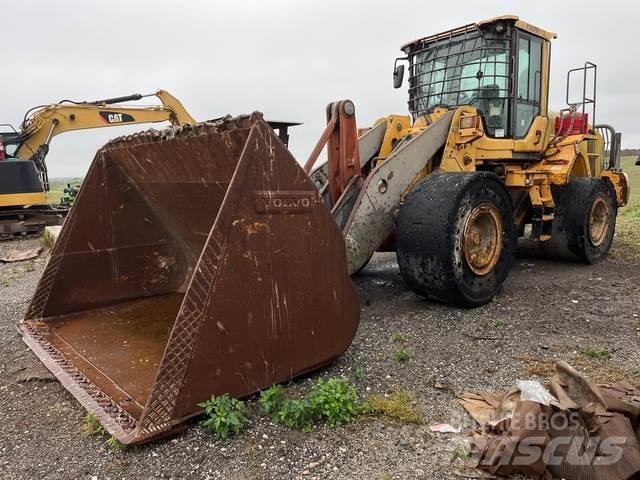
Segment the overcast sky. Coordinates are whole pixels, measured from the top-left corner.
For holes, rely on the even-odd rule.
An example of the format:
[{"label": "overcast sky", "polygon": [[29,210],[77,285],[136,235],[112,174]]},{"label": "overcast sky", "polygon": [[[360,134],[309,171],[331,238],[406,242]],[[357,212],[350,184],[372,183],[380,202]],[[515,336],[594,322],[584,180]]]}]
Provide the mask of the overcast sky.
[{"label": "overcast sky", "polygon": [[[389,113],[406,114],[406,85],[398,91],[392,88],[392,69],[401,44],[413,39],[498,15],[513,14],[532,24],[559,33],[552,46],[551,108],[563,108],[566,71],[589,60],[598,65],[597,123],[610,123],[623,133],[623,147],[640,147],[640,124],[634,111],[640,107],[640,72],[638,30],[640,5],[637,1],[594,2],[558,0],[436,2],[407,0],[402,2],[329,0],[315,1],[157,1],[48,1],[4,0],[2,9],[3,55],[2,122],[18,125],[28,107],[64,99],[89,100],[166,89],[180,99],[189,112],[199,120],[260,110],[270,119],[305,122],[291,133],[291,148],[300,162],[304,162],[325,125],[324,110],[328,102],[349,97],[355,102],[358,122],[362,127]],[[54,139],[48,159],[51,177],[84,175],[97,149],[109,138],[144,127],[137,126],[66,133]]]}]

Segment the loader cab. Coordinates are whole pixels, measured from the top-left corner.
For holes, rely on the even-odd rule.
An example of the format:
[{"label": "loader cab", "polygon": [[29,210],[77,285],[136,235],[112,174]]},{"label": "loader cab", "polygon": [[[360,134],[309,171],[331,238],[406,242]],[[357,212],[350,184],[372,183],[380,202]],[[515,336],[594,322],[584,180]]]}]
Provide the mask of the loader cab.
[{"label": "loader cab", "polygon": [[[537,117],[547,117],[549,73],[550,41],[555,35],[521,21],[516,16],[504,16],[475,24],[471,24],[409,43],[402,47],[409,64],[409,108],[414,120],[439,106],[452,107],[467,105],[477,108],[483,120],[486,135],[498,139],[524,139],[529,133]],[[402,75],[401,65],[397,65],[394,74],[394,86],[399,85]]]}]

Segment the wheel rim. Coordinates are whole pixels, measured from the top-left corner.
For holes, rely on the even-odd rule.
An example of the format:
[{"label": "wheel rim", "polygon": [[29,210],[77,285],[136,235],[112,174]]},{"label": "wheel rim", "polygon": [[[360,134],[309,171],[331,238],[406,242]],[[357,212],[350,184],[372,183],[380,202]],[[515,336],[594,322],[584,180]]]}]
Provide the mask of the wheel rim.
[{"label": "wheel rim", "polygon": [[610,220],[609,210],[607,207],[606,199],[602,196],[598,196],[594,202],[591,209],[588,222],[590,242],[595,246],[600,246],[605,240],[609,228]]},{"label": "wheel rim", "polygon": [[465,224],[464,233],[464,254],[467,265],[475,274],[480,276],[488,274],[496,265],[500,257],[502,249],[503,227],[502,218],[496,206],[488,202],[483,202],[474,208],[470,213]]}]

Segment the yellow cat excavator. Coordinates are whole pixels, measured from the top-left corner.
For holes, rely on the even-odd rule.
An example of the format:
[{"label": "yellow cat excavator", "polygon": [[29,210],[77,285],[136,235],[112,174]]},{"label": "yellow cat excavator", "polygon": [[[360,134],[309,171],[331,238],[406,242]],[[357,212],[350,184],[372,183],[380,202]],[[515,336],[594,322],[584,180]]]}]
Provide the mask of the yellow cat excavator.
[{"label": "yellow cat excavator", "polygon": [[[195,121],[178,100],[166,91],[160,90],[154,94],[146,95],[137,94],[89,102],[77,102],[66,100],[54,104],[35,107],[27,112],[19,131],[8,125],[4,125],[6,131],[0,132],[0,239],[39,232],[47,225],[60,224],[69,208],[50,206],[46,199],[46,193],[49,189],[49,181],[45,159],[52,139],[61,133],[76,130],[168,121],[174,126],[193,125]],[[155,106],[142,106],[120,105],[125,102],[140,100],[151,96],[157,97],[162,104]]]}]

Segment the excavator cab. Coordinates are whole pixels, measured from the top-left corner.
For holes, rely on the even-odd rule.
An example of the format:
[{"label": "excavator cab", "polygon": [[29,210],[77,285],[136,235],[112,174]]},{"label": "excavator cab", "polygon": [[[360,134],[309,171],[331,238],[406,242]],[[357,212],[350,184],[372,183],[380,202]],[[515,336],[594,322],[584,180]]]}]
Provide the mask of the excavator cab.
[{"label": "excavator cab", "polygon": [[[34,161],[18,158],[17,153],[24,143],[22,136],[9,125],[5,125],[11,129],[0,133],[0,240],[11,238],[17,235],[26,235],[39,232],[46,225],[57,225],[62,222],[64,210],[55,210],[45,205],[42,209],[31,208],[26,209],[22,206],[41,204],[45,196],[43,178]],[[47,210],[48,216],[39,215],[43,209]]]},{"label": "excavator cab", "polygon": [[22,143],[22,138],[20,134],[10,125],[4,125],[12,129],[9,131],[0,131],[0,161],[9,159],[14,158],[17,151]]}]

